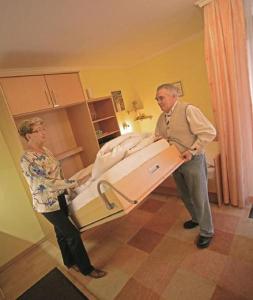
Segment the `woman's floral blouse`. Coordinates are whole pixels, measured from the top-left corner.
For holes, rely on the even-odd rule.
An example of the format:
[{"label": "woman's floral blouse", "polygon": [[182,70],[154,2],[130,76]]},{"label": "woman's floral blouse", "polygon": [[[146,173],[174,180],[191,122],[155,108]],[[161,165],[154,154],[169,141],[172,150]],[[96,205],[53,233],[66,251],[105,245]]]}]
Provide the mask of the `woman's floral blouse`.
[{"label": "woman's floral blouse", "polygon": [[22,170],[25,177],[27,181],[32,195],[33,201],[33,208],[38,212],[42,213],[55,211],[60,209],[58,199],[58,195],[62,194],[65,190],[69,188],[73,188],[77,186],[77,181],[73,180],[69,180],[63,179],[62,172],[60,164],[53,155],[48,149],[44,147],[45,153],[34,152],[30,151],[26,151],[22,156],[20,161]]}]

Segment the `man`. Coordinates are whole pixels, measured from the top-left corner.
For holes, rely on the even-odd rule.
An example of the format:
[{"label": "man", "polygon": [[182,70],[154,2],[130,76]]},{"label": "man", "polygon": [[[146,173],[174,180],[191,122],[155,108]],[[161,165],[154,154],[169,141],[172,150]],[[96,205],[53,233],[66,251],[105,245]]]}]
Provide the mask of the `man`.
[{"label": "man", "polygon": [[208,195],[207,182],[207,167],[203,147],[214,139],[216,135],[216,131],[214,127],[198,108],[190,104],[178,102],[178,91],[176,87],[170,84],[164,84],[157,87],[156,99],[160,107],[163,112],[158,119],[156,127],[156,135],[166,139],[177,147],[185,161],[173,174],[178,189],[181,197],[185,205],[191,216],[191,220],[187,221],[183,225],[185,229],[191,229],[200,226],[200,234],[196,243],[198,248],[205,248],[209,246],[214,233]]}]

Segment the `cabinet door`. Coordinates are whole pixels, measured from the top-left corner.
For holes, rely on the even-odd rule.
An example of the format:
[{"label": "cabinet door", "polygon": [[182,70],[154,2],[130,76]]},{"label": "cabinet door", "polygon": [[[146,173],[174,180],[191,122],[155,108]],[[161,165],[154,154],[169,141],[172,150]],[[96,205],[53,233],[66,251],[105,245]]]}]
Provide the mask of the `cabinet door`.
[{"label": "cabinet door", "polygon": [[82,102],[85,100],[84,95],[78,73],[70,73],[68,74],[61,74],[45,75],[45,77],[51,96],[52,99],[54,103],[54,106],[65,106],[73,104]]},{"label": "cabinet door", "polygon": [[46,83],[43,76],[23,76],[25,77],[20,77],[0,78],[0,83],[2,87],[3,91],[12,114],[15,115],[32,112],[49,108],[53,107],[47,88]]}]

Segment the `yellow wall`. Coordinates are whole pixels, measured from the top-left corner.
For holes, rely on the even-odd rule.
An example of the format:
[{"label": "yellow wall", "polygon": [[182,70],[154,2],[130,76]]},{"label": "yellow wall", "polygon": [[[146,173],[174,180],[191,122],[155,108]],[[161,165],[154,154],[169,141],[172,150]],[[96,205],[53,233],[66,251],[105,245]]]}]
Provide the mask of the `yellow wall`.
[{"label": "yellow wall", "polygon": [[1,93],[0,94],[0,175],[0,243],[1,247],[0,254],[0,266],[1,266],[32,245],[42,239],[44,235],[32,208],[24,183],[17,165],[19,160],[20,150],[16,132],[9,116]]},{"label": "yellow wall", "polygon": [[155,95],[156,87],[163,83],[181,81],[183,86],[184,94],[183,101],[191,103],[199,107],[212,122],[213,120],[213,115],[209,91],[204,57],[203,40],[203,34],[198,34],[173,47],[165,52],[135,66],[127,69],[88,69],[81,72],[82,81],[84,88],[90,88],[94,97],[98,97],[109,94],[113,90],[121,89],[128,110],[133,100],[140,100],[144,106],[143,112],[147,115],[153,115],[153,118],[135,122],[133,120],[135,116],[133,112],[129,114],[125,113],[118,114],[119,121],[126,120],[132,124],[135,131],[140,131],[144,132],[148,131],[152,132],[155,127],[156,121],[160,113],[160,110],[155,100]]},{"label": "yellow wall", "polygon": [[138,91],[144,106],[145,113],[149,114],[153,114],[154,118],[151,120],[145,120],[141,122],[141,127],[142,131],[153,131],[157,118],[160,114],[160,110],[155,100],[155,95],[156,87],[162,83],[182,81],[184,93],[184,97],[180,98],[184,101],[191,103],[199,107],[212,122],[213,120],[213,116],[207,79],[206,67],[205,65],[203,43],[203,37],[201,33],[172,48],[166,52],[134,67],[128,70],[127,74],[132,86]]},{"label": "yellow wall", "polygon": [[4,264],[24,250],[44,237],[44,235],[34,213],[21,180],[1,131],[0,132],[0,189],[0,243],[1,247],[0,254],[0,267]]}]

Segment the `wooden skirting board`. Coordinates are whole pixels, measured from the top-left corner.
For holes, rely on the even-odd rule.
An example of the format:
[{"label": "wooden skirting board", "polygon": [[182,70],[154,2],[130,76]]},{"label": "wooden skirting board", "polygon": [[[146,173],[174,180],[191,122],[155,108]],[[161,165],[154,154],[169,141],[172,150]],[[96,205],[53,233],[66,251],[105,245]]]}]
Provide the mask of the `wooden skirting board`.
[{"label": "wooden skirting board", "polygon": [[47,240],[47,239],[48,238],[44,237],[34,244],[33,244],[23,251],[21,252],[13,258],[6,263],[4,265],[0,266],[0,272],[2,272],[8,268],[9,266],[14,264],[25,256],[29,253],[35,248],[40,246],[40,244],[41,244]]}]

